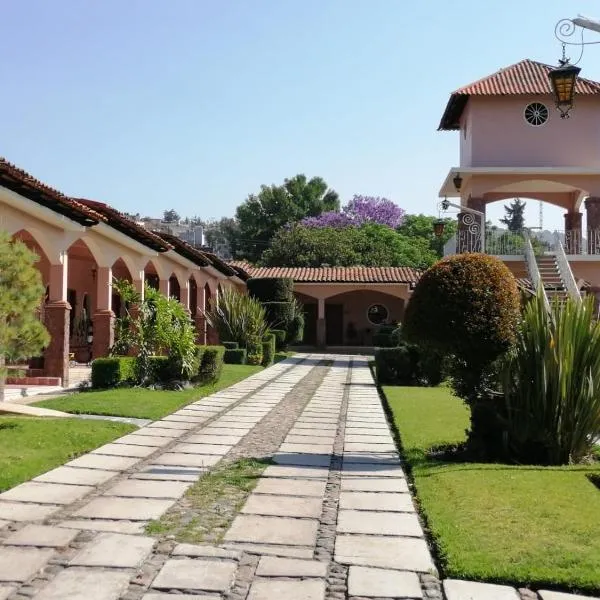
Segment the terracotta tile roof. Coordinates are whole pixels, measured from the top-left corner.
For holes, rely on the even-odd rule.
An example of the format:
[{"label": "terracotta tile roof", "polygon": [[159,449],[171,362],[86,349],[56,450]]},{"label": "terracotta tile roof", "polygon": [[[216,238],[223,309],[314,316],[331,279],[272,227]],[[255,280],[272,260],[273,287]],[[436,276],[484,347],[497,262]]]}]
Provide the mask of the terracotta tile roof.
[{"label": "terracotta tile roof", "polygon": [[81,198],[76,200],[81,204],[92,209],[96,212],[104,216],[108,225],[158,252],[164,252],[172,248],[170,244],[154,233],[139,225],[134,221],[107,204],[92,200]]},{"label": "terracotta tile roof", "polygon": [[253,278],[268,278],[273,277],[292,278],[295,282],[314,283],[401,283],[416,284],[421,275],[421,271],[406,267],[365,267],[361,266],[347,267],[255,267],[243,262],[230,263],[239,266],[245,270]]},{"label": "terracotta tile roof", "polygon": [[161,231],[153,230],[152,233],[163,239],[179,254],[194,263],[200,266],[209,266],[211,263],[207,256],[201,251],[192,246],[182,239],[174,235]]},{"label": "terracotta tile roof", "polygon": [[[556,67],[535,61],[526,59],[502,69],[493,74],[478,80],[453,92],[449,100],[439,126],[439,130],[456,130],[460,128],[460,118],[470,96],[497,96],[520,95],[552,95],[549,76],[549,72]],[[600,95],[600,83],[586,79],[578,78],[575,90],[578,95]]]},{"label": "terracotta tile roof", "polygon": [[228,276],[238,276],[238,272],[234,265],[230,264],[225,261],[221,259],[215,254],[211,252],[202,250],[203,252],[210,261],[213,267],[222,273]]},{"label": "terracotta tile roof", "polygon": [[24,170],[20,169],[0,156],[0,185],[12,191],[60,214],[65,216],[82,225],[91,226],[107,220],[103,215],[78,201],[65,195],[53,188],[36,179]]}]

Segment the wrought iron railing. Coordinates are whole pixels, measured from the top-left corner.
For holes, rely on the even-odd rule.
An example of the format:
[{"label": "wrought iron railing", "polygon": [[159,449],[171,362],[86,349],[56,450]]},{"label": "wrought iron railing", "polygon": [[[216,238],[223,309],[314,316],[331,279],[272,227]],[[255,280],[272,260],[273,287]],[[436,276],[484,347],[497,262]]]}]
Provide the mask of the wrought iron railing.
[{"label": "wrought iron railing", "polygon": [[533,286],[533,289],[543,294],[544,303],[547,309],[549,306],[549,301],[543,283],[536,258],[531,238],[527,232],[524,232],[524,239],[525,243],[524,247],[525,251],[525,258],[529,277]]},{"label": "wrought iron railing", "polygon": [[559,234],[557,233],[555,237],[555,242],[554,253],[561,279],[570,297],[581,302],[581,294],[578,288],[572,271],[568,261],[564,247]]},{"label": "wrought iron railing", "polygon": [[566,255],[596,255],[600,256],[600,230],[592,229],[585,232],[578,230],[555,231],[553,234],[559,238],[563,246]]}]

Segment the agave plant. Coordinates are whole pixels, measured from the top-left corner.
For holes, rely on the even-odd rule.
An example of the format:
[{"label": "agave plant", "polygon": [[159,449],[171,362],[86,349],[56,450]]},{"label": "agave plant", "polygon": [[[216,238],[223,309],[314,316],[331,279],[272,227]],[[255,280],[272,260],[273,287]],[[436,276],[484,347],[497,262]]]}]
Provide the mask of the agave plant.
[{"label": "agave plant", "polygon": [[600,435],[600,323],[594,319],[594,299],[590,296],[580,303],[569,298],[564,304],[554,303],[549,311],[544,305],[543,295],[539,293],[525,308],[516,346],[508,355],[503,371],[503,387],[506,413],[507,441],[512,454],[520,461],[553,464],[562,464],[579,461],[591,454],[594,443]]},{"label": "agave plant", "polygon": [[233,290],[224,290],[219,296],[217,302],[204,313],[209,325],[218,331],[219,337],[222,341],[234,341],[239,343],[240,347],[245,348],[248,342],[255,339],[262,340],[268,329],[266,319],[265,310],[258,300]]}]

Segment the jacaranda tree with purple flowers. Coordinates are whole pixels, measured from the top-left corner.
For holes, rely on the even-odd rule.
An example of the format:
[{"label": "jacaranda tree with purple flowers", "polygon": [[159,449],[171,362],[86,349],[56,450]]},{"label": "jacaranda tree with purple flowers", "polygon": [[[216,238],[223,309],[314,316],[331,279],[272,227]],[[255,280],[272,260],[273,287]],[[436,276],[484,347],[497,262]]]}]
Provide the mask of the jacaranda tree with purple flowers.
[{"label": "jacaranda tree with purple flowers", "polygon": [[300,222],[304,226],[314,228],[333,228],[360,227],[365,224],[372,223],[386,226],[395,229],[401,225],[405,214],[404,210],[387,198],[361,195],[356,195],[339,211],[331,211],[325,212],[318,216],[305,218]]}]

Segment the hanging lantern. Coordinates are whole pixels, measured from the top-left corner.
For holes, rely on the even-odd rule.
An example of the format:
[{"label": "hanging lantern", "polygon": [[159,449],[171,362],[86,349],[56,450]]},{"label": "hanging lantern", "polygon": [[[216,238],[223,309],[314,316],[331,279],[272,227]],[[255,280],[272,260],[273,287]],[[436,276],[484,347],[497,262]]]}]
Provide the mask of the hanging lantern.
[{"label": "hanging lantern", "polygon": [[433,227],[434,234],[436,238],[441,238],[443,235],[445,227],[445,221],[441,219],[439,219],[434,222]]},{"label": "hanging lantern", "polygon": [[550,80],[556,106],[560,113],[562,118],[569,118],[569,112],[573,106],[573,100],[577,78],[581,69],[569,63],[568,59],[560,60],[560,66],[550,71],[548,75]]},{"label": "hanging lantern", "polygon": [[463,180],[459,173],[457,173],[455,177],[453,179],[453,183],[457,192],[460,192],[462,185]]}]

